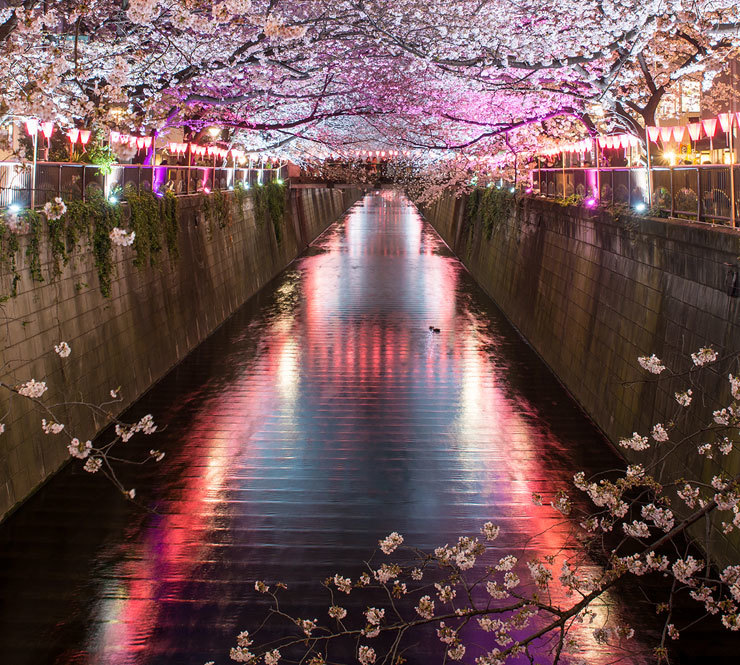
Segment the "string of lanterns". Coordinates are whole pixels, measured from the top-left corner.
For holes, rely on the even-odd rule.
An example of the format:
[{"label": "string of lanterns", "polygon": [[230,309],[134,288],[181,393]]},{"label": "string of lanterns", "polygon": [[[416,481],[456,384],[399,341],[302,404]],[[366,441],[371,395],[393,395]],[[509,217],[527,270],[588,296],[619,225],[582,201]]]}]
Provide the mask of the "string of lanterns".
[{"label": "string of lanterns", "polygon": [[711,139],[715,137],[719,125],[724,133],[730,133],[734,121],[740,126],[740,112],[734,113],[721,113],[715,118],[704,119],[700,121],[683,125],[666,127],[648,126],[646,130],[649,141],[657,143],[660,139],[664,143],[672,141],[679,143],[683,141],[687,132],[691,140],[696,141],[700,139],[703,132],[706,137]]},{"label": "string of lanterns", "polygon": [[638,145],[640,141],[636,136],[629,134],[621,134],[617,135],[604,135],[593,138],[587,138],[577,142],[562,145],[558,147],[544,150],[538,153],[545,156],[553,156],[563,152],[578,153],[584,153],[589,152],[593,149],[595,144],[604,149],[625,149]]}]

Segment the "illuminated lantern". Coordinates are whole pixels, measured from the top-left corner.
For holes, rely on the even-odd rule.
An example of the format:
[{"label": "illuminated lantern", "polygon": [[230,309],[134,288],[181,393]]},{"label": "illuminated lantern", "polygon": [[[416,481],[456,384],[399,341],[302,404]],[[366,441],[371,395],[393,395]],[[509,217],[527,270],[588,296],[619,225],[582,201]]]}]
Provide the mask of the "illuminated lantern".
[{"label": "illuminated lantern", "polygon": [[682,142],[685,134],[686,128],[685,126],[674,126],[673,129],[673,136],[675,141],[679,143]]},{"label": "illuminated lantern", "polygon": [[120,143],[125,145],[129,143],[129,139],[130,139],[129,135],[125,134],[120,134],[119,139]]},{"label": "illuminated lantern", "polygon": [[67,135],[69,139],[71,144],[75,144],[78,141],[80,133],[80,130],[74,128],[69,130],[68,129]]},{"label": "illuminated lantern", "polygon": [[91,131],[89,130],[80,130],[79,136],[79,140],[82,145],[87,145],[90,139],[91,135]]},{"label": "illuminated lantern", "polygon": [[43,134],[47,140],[51,138],[53,131],[53,123],[49,121],[50,122],[45,122],[41,124],[41,129]]},{"label": "illuminated lantern", "polygon": [[136,147],[139,149],[143,149],[145,144],[144,143],[144,138],[140,137],[137,137],[136,140]]},{"label": "illuminated lantern", "polygon": [[151,147],[153,139],[150,135],[149,137],[144,137],[143,140],[143,144],[144,148],[148,149]]},{"label": "illuminated lantern", "polygon": [[655,142],[657,143],[660,133],[660,128],[655,126],[647,126],[647,132],[649,141]]},{"label": "illuminated lantern", "polygon": [[607,138],[602,136],[599,136],[598,139],[598,145],[603,148],[604,147],[606,146]]},{"label": "illuminated lantern", "polygon": [[660,127],[660,133],[661,139],[664,143],[670,141],[673,133],[673,127]]},{"label": "illuminated lantern", "polygon": [[38,120],[34,118],[30,118],[25,121],[25,125],[27,133],[31,136],[35,135],[38,131],[39,127],[38,124]]},{"label": "illuminated lantern", "polygon": [[593,139],[591,138],[587,138],[584,142],[586,146],[586,149],[590,151],[593,147]]},{"label": "illuminated lantern", "polygon": [[701,121],[706,135],[710,137],[714,137],[716,132],[717,125],[717,121],[716,117],[711,119],[705,119]]},{"label": "illuminated lantern", "polygon": [[179,151],[179,144],[175,142],[171,142],[168,144],[168,148],[171,153],[178,153]]},{"label": "illuminated lantern", "polygon": [[729,132],[732,124],[732,114],[728,113],[721,113],[718,117],[719,121],[722,131],[726,133]]},{"label": "illuminated lantern", "polygon": [[625,134],[620,136],[620,144],[621,148],[626,149],[630,144],[630,139],[629,135]]},{"label": "illuminated lantern", "polygon": [[639,140],[636,136],[632,135],[628,135],[629,143],[629,144],[633,146],[637,146],[639,144]]},{"label": "illuminated lantern", "polygon": [[701,134],[701,125],[700,121],[695,123],[690,123],[687,128],[691,139],[694,141],[698,141]]}]

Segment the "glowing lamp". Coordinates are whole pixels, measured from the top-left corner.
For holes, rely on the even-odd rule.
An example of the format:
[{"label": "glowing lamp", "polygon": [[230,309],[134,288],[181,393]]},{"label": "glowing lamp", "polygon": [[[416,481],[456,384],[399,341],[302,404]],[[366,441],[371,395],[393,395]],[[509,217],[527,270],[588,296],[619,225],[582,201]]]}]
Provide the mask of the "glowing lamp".
[{"label": "glowing lamp", "polygon": [[661,139],[664,143],[670,141],[672,137],[673,131],[673,127],[660,127],[660,133]]},{"label": "glowing lamp", "polygon": [[718,115],[719,121],[722,131],[726,133],[730,131],[732,124],[732,113],[722,113]]},{"label": "glowing lamp", "polygon": [[673,134],[674,140],[680,144],[683,140],[685,134],[686,128],[685,126],[674,126],[673,129]]},{"label": "glowing lamp", "polygon": [[630,144],[630,139],[629,135],[625,134],[620,136],[620,144],[621,148],[626,149]]},{"label": "glowing lamp", "polygon": [[706,135],[710,137],[714,137],[716,132],[717,124],[717,118],[712,118],[710,119],[705,119],[701,121]]},{"label": "glowing lamp", "polygon": [[660,133],[660,128],[655,126],[647,126],[647,132],[649,141],[656,142],[658,141]]},{"label": "glowing lamp", "polygon": [[43,134],[47,140],[51,138],[54,128],[53,123],[49,121],[50,122],[45,122],[41,124],[41,130]]},{"label": "glowing lamp", "polygon": [[144,138],[140,137],[137,137],[136,140],[136,147],[139,149],[143,149],[144,147]]},{"label": "glowing lamp", "polygon": [[8,209],[11,214],[16,214],[21,211],[21,207],[20,205],[16,203],[12,203],[8,208]]},{"label": "glowing lamp", "polygon": [[640,213],[644,213],[647,209],[647,205],[643,202],[638,202],[635,206],[635,208],[636,212]]},{"label": "glowing lamp", "polygon": [[75,144],[78,141],[80,133],[80,130],[76,129],[72,129],[68,130],[67,135],[69,140],[71,144]]},{"label": "glowing lamp", "polygon": [[80,130],[79,135],[79,139],[80,143],[84,146],[85,144],[86,146],[89,141],[91,136],[91,131],[89,130]]},{"label": "glowing lamp", "polygon": [[144,137],[143,140],[143,147],[147,149],[151,148],[153,139],[150,135],[149,137]]},{"label": "glowing lamp", "polygon": [[694,141],[698,141],[701,134],[701,125],[700,121],[695,123],[690,123],[687,127],[690,138]]},{"label": "glowing lamp", "polygon": [[25,127],[27,132],[29,136],[35,135],[38,131],[39,127],[38,120],[34,118],[30,118],[25,121]]},{"label": "glowing lamp", "polygon": [[585,198],[584,205],[589,208],[592,208],[596,206],[597,202],[596,198],[592,197],[590,197],[586,199]]},{"label": "glowing lamp", "polygon": [[119,139],[120,143],[125,145],[129,143],[129,135],[123,133],[119,135]]},{"label": "glowing lamp", "polygon": [[607,143],[608,137],[607,137],[602,136],[598,137],[598,142],[599,146],[603,148],[607,146]]},{"label": "glowing lamp", "polygon": [[175,154],[179,152],[179,144],[175,142],[170,142],[168,145],[168,149],[171,153],[175,153]]}]

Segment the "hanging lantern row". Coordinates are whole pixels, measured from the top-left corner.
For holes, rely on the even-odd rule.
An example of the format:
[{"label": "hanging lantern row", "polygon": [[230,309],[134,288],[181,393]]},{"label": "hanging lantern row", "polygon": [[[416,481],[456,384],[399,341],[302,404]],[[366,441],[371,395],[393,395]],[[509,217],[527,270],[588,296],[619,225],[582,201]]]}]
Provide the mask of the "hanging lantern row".
[{"label": "hanging lantern row", "polygon": [[679,143],[683,141],[687,132],[691,140],[696,141],[701,138],[702,130],[706,137],[713,138],[716,134],[718,124],[723,132],[727,133],[731,131],[734,120],[740,127],[740,112],[735,113],[721,113],[715,118],[710,118],[686,125],[667,127],[648,126],[646,129],[649,141],[657,143],[659,139],[664,143],[672,141]]},{"label": "hanging lantern row", "polygon": [[[25,120],[25,128],[29,136],[34,136],[40,131],[48,141],[54,133],[54,123],[50,121],[40,122],[35,118],[29,118]],[[91,136],[91,131],[72,128],[67,131],[67,136],[73,145],[79,141],[82,145],[86,145],[89,141]]]},{"label": "hanging lantern row", "polygon": [[187,153],[188,148],[193,155],[214,157],[225,158],[230,154],[234,160],[242,160],[246,155],[245,151],[237,149],[226,149],[215,146],[202,146],[192,143],[169,142],[168,149],[171,154],[183,155]]},{"label": "hanging lantern row", "polygon": [[406,150],[402,151],[392,150],[388,151],[380,150],[348,150],[350,151],[328,152],[322,152],[307,155],[309,159],[335,159],[344,158],[348,159],[370,157],[388,158],[397,157],[401,155],[408,157],[412,155],[411,151]]},{"label": "hanging lantern row", "polygon": [[110,131],[110,137],[111,143],[115,143],[123,145],[128,145],[133,148],[134,147],[140,150],[143,149],[150,149],[153,143],[153,137],[149,136],[143,137],[121,133],[116,131]]},{"label": "hanging lantern row", "polygon": [[81,145],[85,146],[89,142],[91,135],[91,130],[83,130],[72,128],[67,131],[67,136],[71,144],[73,145],[79,142]]},{"label": "hanging lantern row", "polygon": [[[620,135],[599,136],[595,139],[599,147],[603,149],[625,149],[631,146],[635,146],[639,144],[639,140],[636,136],[629,134],[618,134]],[[567,144],[540,152],[543,156],[553,156],[564,152],[577,153],[583,153],[591,151],[594,146],[594,139],[587,138],[578,142]]]},{"label": "hanging lantern row", "polygon": [[41,131],[45,138],[50,139],[54,130],[53,122],[40,122],[35,118],[30,118],[25,121],[26,130],[29,136],[32,136]]}]

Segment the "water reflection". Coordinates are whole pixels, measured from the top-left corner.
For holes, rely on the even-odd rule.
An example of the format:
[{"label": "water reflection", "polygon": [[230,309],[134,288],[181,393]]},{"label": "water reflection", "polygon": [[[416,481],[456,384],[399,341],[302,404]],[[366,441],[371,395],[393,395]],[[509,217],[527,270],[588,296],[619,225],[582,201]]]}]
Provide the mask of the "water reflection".
[{"label": "water reflection", "polygon": [[[501,553],[531,537],[540,555],[560,553],[564,538],[551,513],[531,506],[532,491],[549,493],[566,484],[575,469],[600,467],[614,462],[603,441],[449,253],[440,239],[401,195],[387,192],[367,197],[323,237],[315,248],[251,301],[135,407],[134,415],[152,411],[168,428],[155,443],[168,454],[160,468],[129,479],[158,514],[131,509],[105,485],[69,467],[0,529],[2,548],[0,639],[11,663],[201,664],[211,658],[222,664],[238,630],[253,624],[265,606],[253,590],[254,579],[284,579],[296,596],[296,608],[314,617],[325,612],[317,582],[335,571],[354,576],[380,536],[397,529],[415,546],[432,547],[476,531],[489,518],[502,525]],[[612,654],[593,640],[590,628],[577,634],[588,663],[610,663]],[[438,644],[431,640],[409,662],[427,663]],[[643,662],[639,643],[630,662]]]}]

